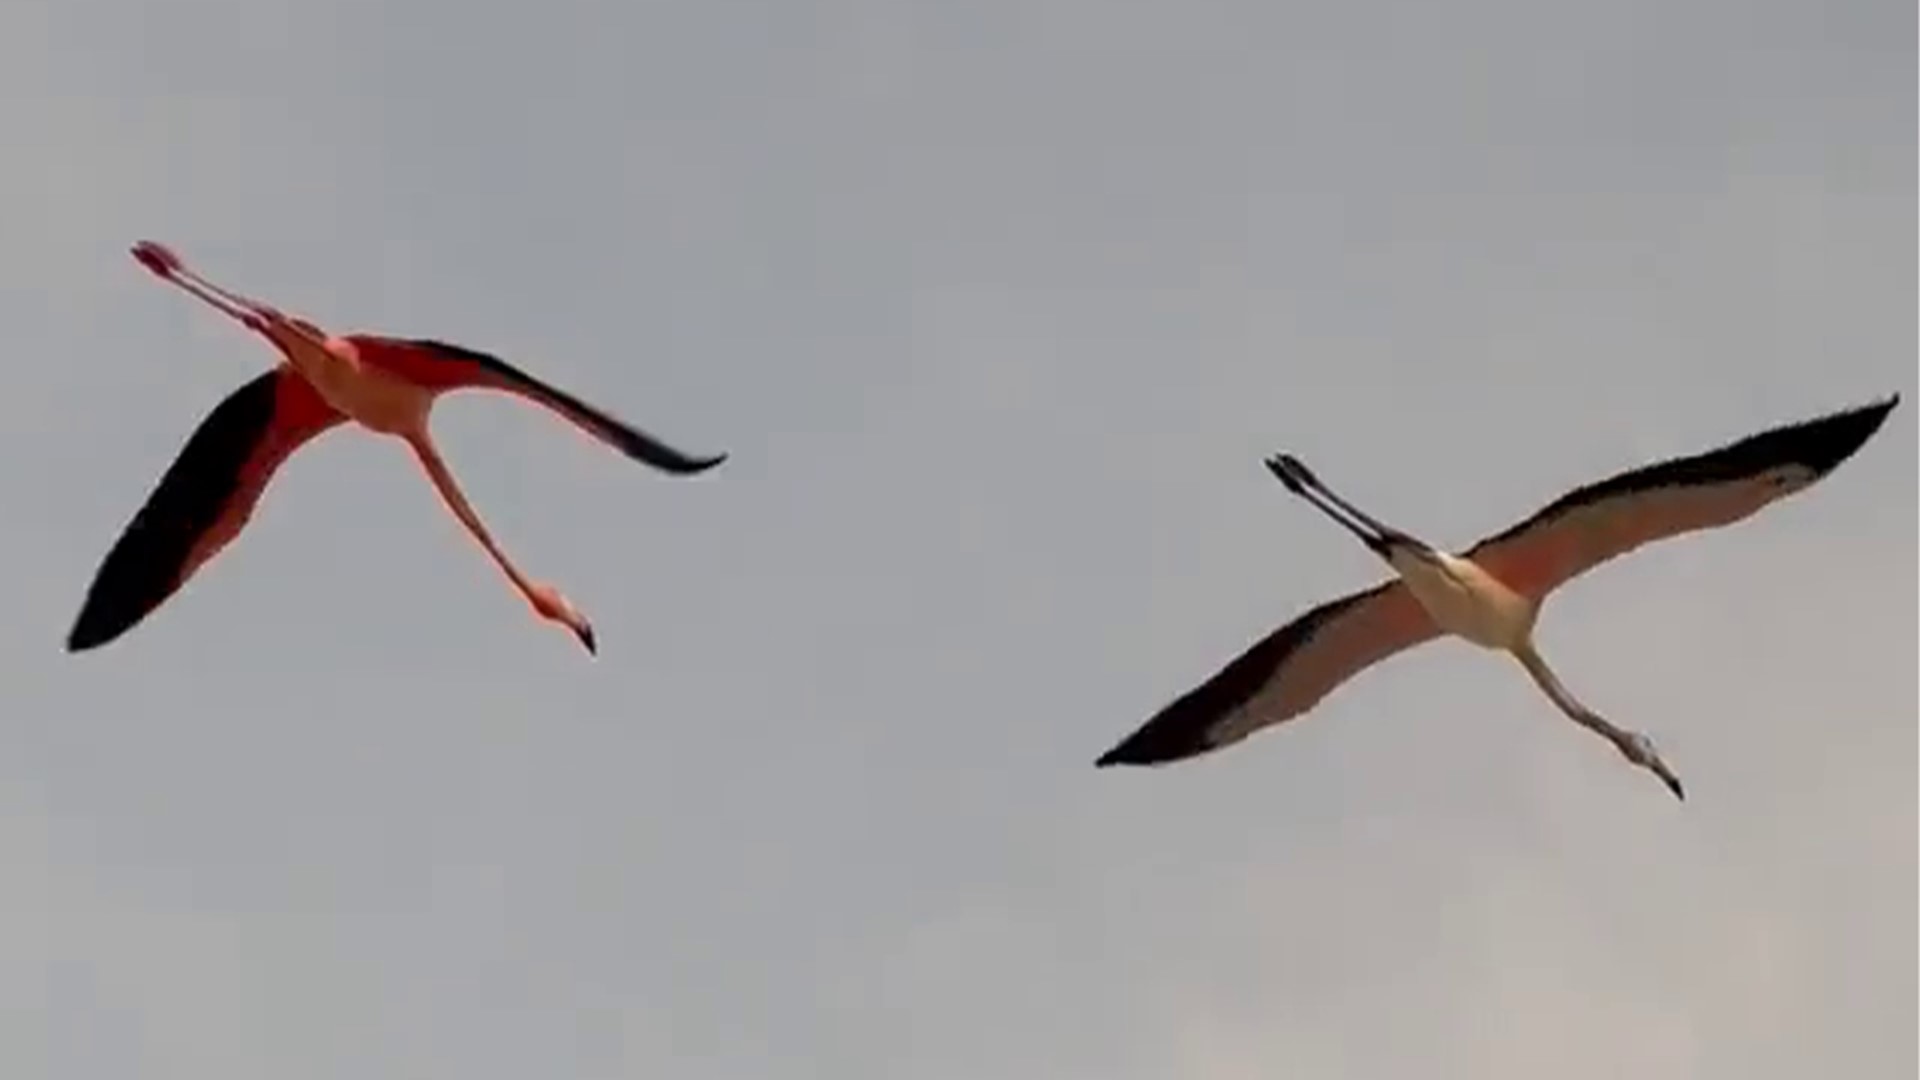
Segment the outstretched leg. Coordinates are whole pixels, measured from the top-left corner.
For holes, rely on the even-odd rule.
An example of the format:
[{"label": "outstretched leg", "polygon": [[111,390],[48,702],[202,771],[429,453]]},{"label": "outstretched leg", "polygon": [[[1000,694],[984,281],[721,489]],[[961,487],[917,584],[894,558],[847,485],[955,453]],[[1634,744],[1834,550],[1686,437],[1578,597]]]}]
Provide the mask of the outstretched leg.
[{"label": "outstretched leg", "polygon": [[1266,460],[1266,465],[1290,492],[1301,497],[1353,534],[1372,551],[1385,558],[1389,549],[1396,545],[1407,545],[1424,549],[1424,544],[1407,534],[1377,521],[1345,501],[1325,487],[1312,472],[1296,458],[1288,454],[1280,454]]},{"label": "outstretched leg", "polygon": [[1619,728],[1583,705],[1567,690],[1534,647],[1528,642],[1515,650],[1516,657],[1548,697],[1571,719],[1607,739],[1632,763],[1655,773],[1677,798],[1684,801],[1684,789],[1679,779],[1660,757],[1648,735]]},{"label": "outstretched leg", "polygon": [[1296,493],[1328,502],[1388,540],[1418,542],[1408,534],[1380,522],[1359,509],[1329,488],[1299,459],[1289,454],[1280,454],[1269,461],[1269,467],[1279,474],[1284,470],[1283,482]]},{"label": "outstretched leg", "polygon": [[572,630],[590,654],[596,651],[595,634],[588,620],[556,589],[549,585],[531,581],[514,565],[491,536],[466,498],[427,433],[423,431],[405,437],[444,502],[542,618],[561,623]]},{"label": "outstretched leg", "polygon": [[133,257],[152,272],[239,322],[252,331],[266,334],[268,323],[274,323],[324,349],[326,345],[325,335],[315,328],[300,321],[287,319],[271,306],[213,283],[188,267],[179,256],[163,245],[150,241],[142,241],[132,248]]}]

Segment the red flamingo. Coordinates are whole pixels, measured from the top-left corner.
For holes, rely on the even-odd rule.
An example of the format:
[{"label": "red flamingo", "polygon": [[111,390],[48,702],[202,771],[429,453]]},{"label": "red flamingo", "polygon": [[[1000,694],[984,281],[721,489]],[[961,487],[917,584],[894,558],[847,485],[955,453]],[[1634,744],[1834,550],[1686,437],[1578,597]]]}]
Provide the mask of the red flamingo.
[{"label": "red flamingo", "polygon": [[276,469],[301,446],[346,420],[407,442],[444,502],[541,617],[569,628],[591,655],[597,649],[594,629],[582,612],[552,585],[531,580],[516,567],[489,533],[457,484],[430,435],[428,420],[433,404],[447,391],[471,387],[505,392],[547,407],[589,434],[641,461],[672,474],[698,474],[723,462],[727,454],[694,458],[496,357],[441,341],[361,334],[329,335],[307,321],[213,284],[161,244],[143,241],[131,249],[140,264],[267,338],[282,354],[282,362],[233,391],[204,419],[101,563],[67,641],[68,652],[92,649],[114,640],[147,617],[241,532]]}]

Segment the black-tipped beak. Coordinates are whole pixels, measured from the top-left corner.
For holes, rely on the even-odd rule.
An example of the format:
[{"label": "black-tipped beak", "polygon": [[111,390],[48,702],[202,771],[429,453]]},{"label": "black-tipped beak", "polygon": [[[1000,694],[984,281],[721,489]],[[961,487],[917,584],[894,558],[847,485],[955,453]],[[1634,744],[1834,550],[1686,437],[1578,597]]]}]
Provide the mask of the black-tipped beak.
[{"label": "black-tipped beak", "polygon": [[1680,801],[1685,802],[1684,787],[1677,776],[1661,762],[1657,760],[1644,763],[1648,770],[1654,772],[1673,795]]},{"label": "black-tipped beak", "polygon": [[590,655],[597,655],[597,642],[595,633],[591,625],[584,623],[574,628],[577,637]]},{"label": "black-tipped beak", "polygon": [[1684,787],[1678,778],[1670,773],[1663,773],[1661,778],[1677,799],[1684,802],[1685,798]]}]

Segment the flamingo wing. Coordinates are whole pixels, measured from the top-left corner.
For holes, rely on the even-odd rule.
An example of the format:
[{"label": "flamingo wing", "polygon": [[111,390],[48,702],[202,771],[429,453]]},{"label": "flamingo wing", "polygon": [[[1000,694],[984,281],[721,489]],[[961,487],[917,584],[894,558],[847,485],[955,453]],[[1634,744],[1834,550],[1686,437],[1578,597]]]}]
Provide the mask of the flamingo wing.
[{"label": "flamingo wing", "polygon": [[1303,714],[1340,685],[1371,666],[1438,635],[1438,629],[1408,589],[1396,579],[1320,605],[1254,643],[1215,675],[1172,702],[1097,760],[1096,765],[1156,765],[1189,758],[1241,740],[1262,729]]},{"label": "flamingo wing", "polygon": [[240,533],[278,466],[301,445],[344,420],[298,373],[283,365],[252,379],[221,401],[201,423],[101,563],[67,641],[69,652],[102,646],[128,631],[180,589],[193,574]]},{"label": "flamingo wing", "polygon": [[1478,543],[1465,554],[1494,576],[1536,602],[1568,580],[1650,542],[1736,522],[1822,478],[1856,453],[1879,428],[1900,399],[1898,393],[1881,401],[1810,420],[1778,426],[1706,452],[1629,470],[1574,490],[1513,527]]},{"label": "flamingo wing", "polygon": [[431,389],[484,388],[507,392],[549,408],[588,433],[633,458],[670,473],[684,475],[702,472],[725,461],[726,453],[700,457],[682,451],[495,356],[438,340],[356,336],[353,340],[367,360]]}]

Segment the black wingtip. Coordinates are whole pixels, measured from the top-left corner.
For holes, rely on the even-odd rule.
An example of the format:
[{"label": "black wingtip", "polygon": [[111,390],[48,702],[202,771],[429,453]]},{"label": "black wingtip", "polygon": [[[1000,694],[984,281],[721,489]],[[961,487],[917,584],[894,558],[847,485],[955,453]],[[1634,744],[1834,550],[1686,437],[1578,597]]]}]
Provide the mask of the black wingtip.
[{"label": "black wingtip", "polygon": [[1787,429],[1795,442],[1795,458],[1821,475],[1829,473],[1860,450],[1878,431],[1902,398],[1896,393],[1867,404],[1844,410]]},{"label": "black wingtip", "polygon": [[123,618],[115,618],[110,605],[104,604],[97,593],[90,593],[65,640],[65,651],[70,654],[88,651],[104,646],[121,636],[132,625]]},{"label": "black wingtip", "polygon": [[690,476],[706,472],[728,460],[730,455],[724,452],[706,456],[689,455],[649,437],[633,431],[626,431],[624,448],[630,457],[671,475]]},{"label": "black wingtip", "polygon": [[1097,758],[1095,768],[1106,768],[1122,765],[1147,767],[1163,765],[1197,756],[1213,748],[1211,743],[1194,741],[1189,725],[1171,723],[1155,717]]},{"label": "black wingtip", "polygon": [[679,468],[668,470],[681,475],[694,475],[705,472],[718,466],[728,460],[730,455],[724,451],[710,456],[697,458],[687,458]]}]

